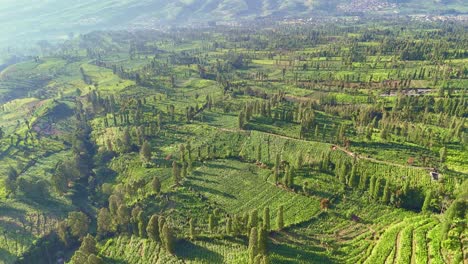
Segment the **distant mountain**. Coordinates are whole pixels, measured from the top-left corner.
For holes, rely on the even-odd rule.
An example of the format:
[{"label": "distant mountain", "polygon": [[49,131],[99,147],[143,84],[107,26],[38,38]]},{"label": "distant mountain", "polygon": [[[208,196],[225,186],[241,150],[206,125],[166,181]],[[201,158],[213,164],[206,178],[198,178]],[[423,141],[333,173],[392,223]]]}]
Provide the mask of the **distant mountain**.
[{"label": "distant mountain", "polygon": [[0,7],[0,25],[2,29],[0,33],[0,42],[10,40],[12,36],[18,37],[35,35],[37,37],[43,37],[48,34],[57,37],[66,37],[67,33],[135,24],[156,23],[185,23],[199,21],[236,20],[240,18],[252,18],[270,16],[282,17],[287,16],[301,17],[319,13],[327,15],[337,15],[361,13],[368,13],[439,14],[468,14],[468,7],[467,0],[117,0],[2,0]]}]

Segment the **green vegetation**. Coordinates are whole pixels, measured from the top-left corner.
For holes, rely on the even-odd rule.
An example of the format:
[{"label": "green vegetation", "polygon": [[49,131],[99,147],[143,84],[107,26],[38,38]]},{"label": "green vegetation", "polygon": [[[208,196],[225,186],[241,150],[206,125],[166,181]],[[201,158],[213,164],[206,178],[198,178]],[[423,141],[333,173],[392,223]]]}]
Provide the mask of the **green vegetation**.
[{"label": "green vegetation", "polygon": [[49,49],[41,56],[9,66],[0,73],[0,263],[55,263],[61,259],[71,263],[423,263],[463,263],[467,258],[467,117],[468,55],[466,25],[462,23],[429,23],[383,20],[350,22],[344,27],[325,22],[314,25],[303,23],[277,23],[265,26],[259,21],[248,26],[178,29],[173,31],[95,32],[81,36]]}]

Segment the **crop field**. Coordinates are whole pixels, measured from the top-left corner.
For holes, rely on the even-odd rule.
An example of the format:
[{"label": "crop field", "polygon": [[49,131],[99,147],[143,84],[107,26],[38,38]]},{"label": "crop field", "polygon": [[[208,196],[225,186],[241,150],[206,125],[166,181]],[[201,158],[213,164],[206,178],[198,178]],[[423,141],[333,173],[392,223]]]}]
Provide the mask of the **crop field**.
[{"label": "crop field", "polygon": [[[313,199],[278,188],[272,183],[268,181],[271,171],[266,171],[258,170],[255,165],[244,165],[238,162],[227,162],[219,161],[214,163],[209,163],[194,171],[193,176],[189,178],[187,184],[196,191],[204,193],[207,198],[215,202],[228,213],[233,214],[238,214],[255,210],[263,211],[266,206],[271,207],[271,216],[274,220],[277,215],[277,209],[280,205],[284,205],[284,218],[285,226],[291,225],[306,221],[319,212],[319,200]],[[276,229],[274,223],[271,228]]]}]

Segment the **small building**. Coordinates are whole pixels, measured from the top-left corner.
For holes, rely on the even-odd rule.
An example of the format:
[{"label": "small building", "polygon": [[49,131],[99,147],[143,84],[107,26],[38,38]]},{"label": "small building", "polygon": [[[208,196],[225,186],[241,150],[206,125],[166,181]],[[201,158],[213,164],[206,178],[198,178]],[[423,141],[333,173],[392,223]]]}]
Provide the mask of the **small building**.
[{"label": "small building", "polygon": [[440,176],[440,174],[439,173],[435,171],[431,171],[430,174],[430,175],[432,179],[432,180],[437,181],[439,180]]}]

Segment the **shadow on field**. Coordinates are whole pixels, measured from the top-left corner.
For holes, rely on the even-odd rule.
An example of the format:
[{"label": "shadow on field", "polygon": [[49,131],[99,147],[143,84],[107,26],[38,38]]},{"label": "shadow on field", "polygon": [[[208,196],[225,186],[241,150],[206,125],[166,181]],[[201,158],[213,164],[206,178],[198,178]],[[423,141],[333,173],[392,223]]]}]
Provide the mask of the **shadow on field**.
[{"label": "shadow on field", "polygon": [[[217,181],[201,178],[191,177],[186,177],[191,181],[193,181],[206,183],[215,184],[219,184],[219,182]],[[199,177],[201,175],[200,173]]]},{"label": "shadow on field", "polygon": [[[216,120],[221,119],[217,116],[214,116],[213,113],[207,112],[203,112],[198,118],[200,122],[210,123],[210,125]],[[203,116],[202,119],[203,119],[201,122],[200,117]],[[217,127],[221,127],[219,124]]]},{"label": "shadow on field", "polygon": [[203,177],[204,175],[213,176],[220,176],[217,174],[206,172],[195,171],[191,173],[193,174],[192,175],[195,177]]},{"label": "shadow on field", "polygon": [[212,251],[208,249],[195,244],[189,241],[184,240],[179,242],[177,247],[176,254],[177,256],[186,260],[201,260],[208,261],[205,263],[223,263],[224,259],[223,256],[218,253]]},{"label": "shadow on field", "polygon": [[21,209],[14,208],[5,204],[1,203],[0,206],[0,216],[20,217],[25,215],[26,213],[26,211]]},{"label": "shadow on field", "polygon": [[122,260],[114,259],[107,257],[102,257],[101,255],[101,257],[104,261],[104,263],[120,264],[128,264],[128,262]]},{"label": "shadow on field", "polygon": [[63,210],[67,206],[63,204],[63,202],[57,199],[50,197],[42,199],[35,199],[23,197],[17,200],[28,205],[35,209],[40,210],[38,211],[48,212],[55,211],[55,212]]},{"label": "shadow on field", "polygon": [[35,239],[34,238],[31,233],[22,226],[15,222],[0,220],[0,227],[2,227],[5,231],[1,234],[6,236],[10,239],[14,241],[19,239],[18,235],[20,235],[23,237],[20,239],[26,239],[31,241]]},{"label": "shadow on field", "polygon": [[239,169],[235,167],[227,165],[226,163],[219,164],[215,163],[208,163],[207,162],[206,167],[211,168],[213,168],[225,170],[233,170],[238,171]]},{"label": "shadow on field", "polygon": [[211,193],[211,194],[220,196],[232,199],[237,199],[236,197],[230,194],[227,194],[218,190],[217,190],[210,188],[205,187],[193,184],[191,184],[191,187],[195,190],[199,192],[206,193]]},{"label": "shadow on field", "polygon": [[333,194],[329,192],[313,188],[310,189],[311,195],[316,196],[320,198],[325,198],[333,196]]},{"label": "shadow on field", "polygon": [[15,260],[16,256],[15,256],[6,250],[2,248],[0,248],[0,263],[11,263]]},{"label": "shadow on field", "polygon": [[292,259],[301,263],[335,263],[334,260],[324,254],[314,252],[304,249],[300,249],[296,248],[284,243],[280,244],[276,244],[270,245],[270,250],[276,254],[273,255],[277,255],[281,256],[280,259],[275,259],[273,256],[272,263],[278,264],[282,264],[291,263],[290,259]]}]

